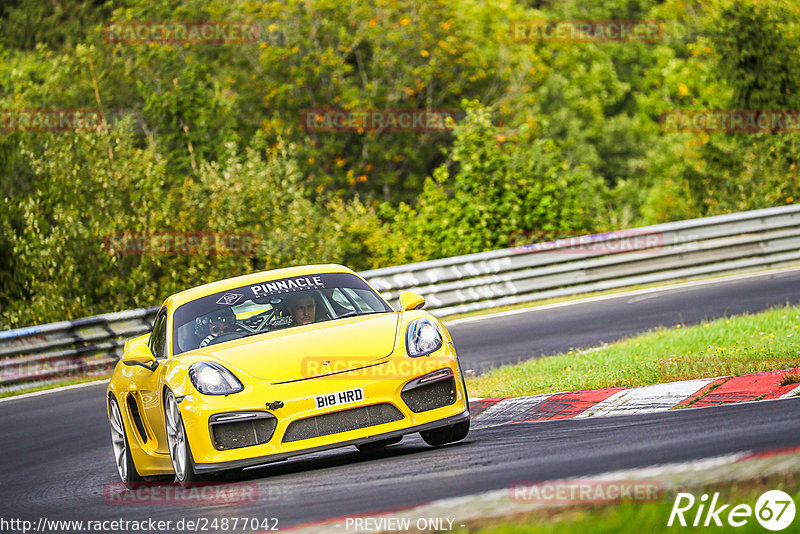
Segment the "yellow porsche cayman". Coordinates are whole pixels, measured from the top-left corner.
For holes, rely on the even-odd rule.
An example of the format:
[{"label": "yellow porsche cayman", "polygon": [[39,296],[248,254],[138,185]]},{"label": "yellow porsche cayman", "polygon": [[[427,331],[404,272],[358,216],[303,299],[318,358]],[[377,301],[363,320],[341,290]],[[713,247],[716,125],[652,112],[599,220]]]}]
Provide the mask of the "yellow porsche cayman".
[{"label": "yellow porsche cayman", "polygon": [[427,444],[437,446],[463,439],[469,432],[468,396],[451,337],[440,321],[422,309],[424,298],[411,292],[402,293],[397,313],[361,276],[340,265],[315,265],[256,273],[204,285],[170,296],[160,308],[150,333],[128,340],[107,388],[107,406],[116,465],[123,482],[130,487],[148,476],[174,474],[180,484],[189,485],[211,472],[258,466],[302,454],[351,445],[365,451],[398,443],[405,434],[419,432]]}]

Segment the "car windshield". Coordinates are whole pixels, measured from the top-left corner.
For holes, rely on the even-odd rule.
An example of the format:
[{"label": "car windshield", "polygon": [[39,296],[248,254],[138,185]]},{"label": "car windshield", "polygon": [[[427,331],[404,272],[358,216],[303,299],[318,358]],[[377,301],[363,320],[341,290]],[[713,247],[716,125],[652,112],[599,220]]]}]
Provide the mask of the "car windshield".
[{"label": "car windshield", "polygon": [[176,354],[203,347],[275,330],[366,314],[392,312],[387,303],[361,279],[349,273],[324,273],[270,280],[247,285],[206,296],[182,305],[176,309],[173,320],[173,353]]}]

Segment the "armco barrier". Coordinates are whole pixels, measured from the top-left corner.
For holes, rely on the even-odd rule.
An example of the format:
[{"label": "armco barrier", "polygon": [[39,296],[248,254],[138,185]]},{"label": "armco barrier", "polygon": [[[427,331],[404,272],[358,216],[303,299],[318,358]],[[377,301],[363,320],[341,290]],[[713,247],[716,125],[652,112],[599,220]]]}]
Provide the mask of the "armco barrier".
[{"label": "armco barrier", "polygon": [[[427,301],[426,308],[441,316],[540,299],[655,282],[677,280],[710,275],[751,271],[800,263],[800,208],[799,204],[671,223],[486,252],[366,271],[361,274],[388,299],[395,300],[401,291],[412,290],[423,294]],[[0,332],[0,388],[15,389],[60,380],[72,376],[106,373],[118,359],[125,339],[146,332],[155,316],[156,308],[147,308]]]},{"label": "armco barrier", "polygon": [[499,250],[373,270],[362,273],[387,299],[395,299],[401,291],[412,290],[422,293],[427,299],[427,308],[442,316],[546,298],[653,282],[675,280],[698,276],[748,271],[800,263],[800,204],[669,223],[530,246]]},{"label": "armco barrier", "polygon": [[0,331],[0,383],[3,389],[20,389],[80,376],[104,375],[111,369],[121,355],[121,350],[126,339],[147,332],[154,319],[158,307],[147,308],[106,314],[74,320],[29,327],[8,331]]}]

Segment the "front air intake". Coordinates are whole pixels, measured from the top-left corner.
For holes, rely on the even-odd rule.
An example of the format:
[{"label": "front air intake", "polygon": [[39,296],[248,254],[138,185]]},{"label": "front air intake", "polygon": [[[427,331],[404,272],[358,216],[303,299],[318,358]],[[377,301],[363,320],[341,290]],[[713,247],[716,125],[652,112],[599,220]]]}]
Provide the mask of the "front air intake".
[{"label": "front air intake", "polygon": [[321,415],[295,421],[288,426],[283,438],[283,442],[291,442],[378,425],[401,420],[405,417],[396,407],[388,403],[359,407]]},{"label": "front air intake", "polygon": [[271,439],[278,420],[271,414],[264,412],[233,412],[213,415],[209,421],[211,436],[214,447],[218,450],[227,450],[267,443]]},{"label": "front air intake", "polygon": [[456,385],[453,373],[450,369],[443,369],[414,380],[404,386],[400,396],[413,412],[418,413],[439,408],[453,404],[456,400]]}]

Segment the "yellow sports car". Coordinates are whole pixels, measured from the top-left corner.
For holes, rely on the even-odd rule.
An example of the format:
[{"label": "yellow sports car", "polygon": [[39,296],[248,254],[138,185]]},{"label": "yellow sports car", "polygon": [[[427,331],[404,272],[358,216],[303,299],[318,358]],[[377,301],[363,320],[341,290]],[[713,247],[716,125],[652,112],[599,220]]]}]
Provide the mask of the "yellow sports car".
[{"label": "yellow sports car", "polygon": [[168,297],[159,311],[150,333],[128,340],[106,390],[113,449],[120,478],[130,488],[147,476],[174,474],[179,483],[189,485],[211,472],[254,467],[297,455],[351,445],[367,450],[395,444],[406,434],[419,432],[426,443],[437,446],[466,438],[470,427],[467,393],[451,337],[440,321],[421,309],[425,301],[421,296],[407,291],[401,295],[398,313],[361,277],[341,265],[318,265],[275,270],[247,275],[203,285]]}]

